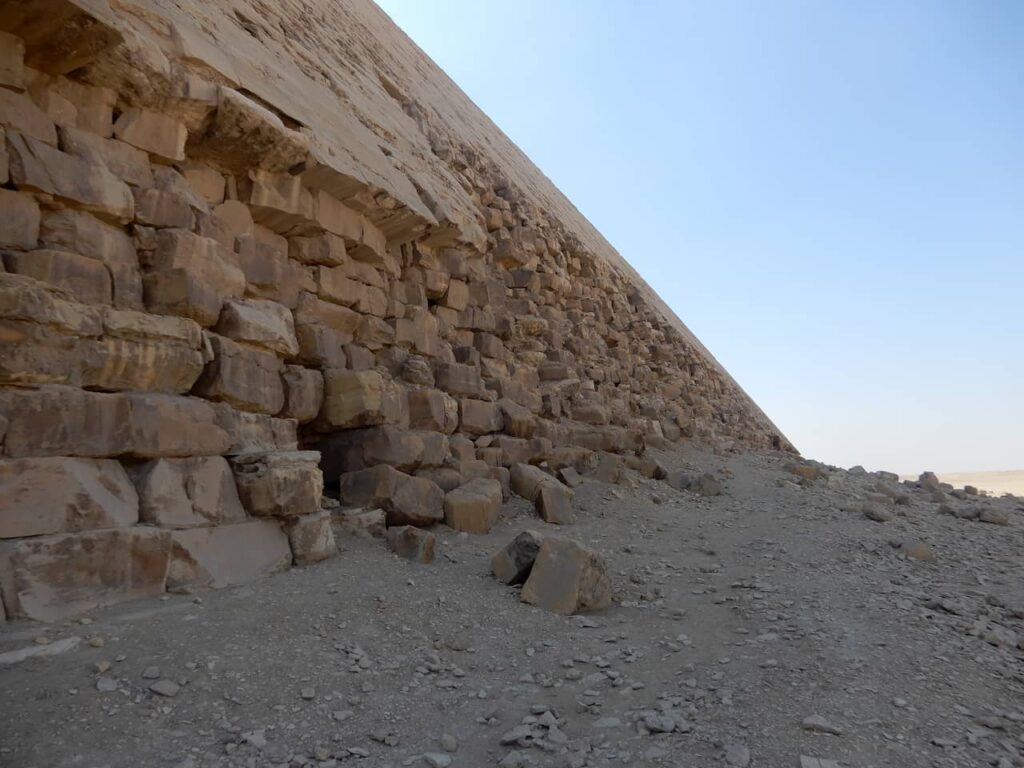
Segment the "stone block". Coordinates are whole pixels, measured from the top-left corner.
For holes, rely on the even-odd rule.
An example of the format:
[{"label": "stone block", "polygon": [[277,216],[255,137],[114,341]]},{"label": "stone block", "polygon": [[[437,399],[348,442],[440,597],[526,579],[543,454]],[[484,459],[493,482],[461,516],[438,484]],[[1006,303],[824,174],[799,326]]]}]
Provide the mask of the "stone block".
[{"label": "stone block", "polygon": [[229,437],[228,446],[222,453],[230,455],[276,451],[292,451],[298,448],[297,423],[294,419],[272,417],[262,414],[240,411],[225,403],[210,403],[213,409],[216,423]]},{"label": "stone block", "polygon": [[189,202],[186,198],[173,192],[150,188],[134,188],[133,193],[135,204],[135,222],[142,225],[158,228],[177,228],[191,230],[195,227],[196,219]]},{"label": "stone block", "polygon": [[523,583],[528,577],[544,539],[542,535],[531,530],[527,530],[520,533],[503,548],[492,557],[491,564],[492,572],[496,578],[508,585],[519,584]]},{"label": "stone block", "polygon": [[453,395],[461,396],[478,397],[484,392],[483,382],[478,369],[474,366],[442,361],[435,361],[434,365],[435,381],[437,387]]},{"label": "stone block", "polygon": [[254,236],[240,236],[237,241],[237,260],[245,276],[246,284],[246,296],[276,301],[290,308],[294,308],[297,304],[300,292],[304,288],[313,289],[313,284],[305,285],[305,277],[302,266],[289,260],[286,249],[268,240],[258,227]]},{"label": "stone block", "polygon": [[284,406],[284,387],[281,375],[285,367],[280,359],[271,353],[241,346],[227,338],[209,333],[207,337],[214,355],[193,387],[193,393],[210,400],[225,402],[241,410],[276,415]]},{"label": "stone block", "polygon": [[461,432],[471,435],[482,435],[501,431],[503,424],[501,411],[496,403],[479,400],[464,398],[459,401],[459,428]]},{"label": "stone block", "polygon": [[500,482],[492,479],[476,478],[447,493],[444,500],[444,518],[446,524],[456,530],[471,533],[488,533],[498,521],[502,503],[502,490]]},{"label": "stone block", "polygon": [[231,444],[227,433],[215,424],[215,413],[210,404],[198,399],[159,394],[119,393],[100,393],[59,386],[48,386],[30,390],[0,389],[0,414],[7,422],[4,450],[8,457],[55,456],[116,457],[121,456],[152,457],[178,457],[223,454]]},{"label": "stone block", "polygon": [[[388,424],[374,427],[347,430],[327,437],[319,446],[322,452],[322,466],[328,478],[382,464],[386,464],[403,471],[411,471],[422,463],[437,464],[443,461],[447,454],[447,444],[442,435],[437,435],[442,441],[440,445],[433,445],[433,441],[423,439],[437,433],[407,431]],[[428,441],[433,449],[433,456],[428,455]]]},{"label": "stone block", "polygon": [[143,309],[142,281],[135,249],[130,237],[120,229],[105,223],[84,212],[65,209],[56,211],[48,211],[42,216],[39,237],[42,244],[48,248],[65,250],[98,260],[105,264],[111,275],[114,306],[127,309]]},{"label": "stone block", "polygon": [[470,298],[468,285],[464,280],[452,279],[449,283],[444,297],[442,301],[442,305],[455,311],[460,312],[466,309]]},{"label": "stone block", "polygon": [[20,189],[45,193],[114,223],[125,224],[134,217],[134,201],[129,187],[105,168],[65,153],[48,144],[8,130],[6,138],[10,179]]},{"label": "stone block", "polygon": [[309,140],[304,134],[286,127],[277,115],[236,90],[221,85],[217,94],[217,107],[201,143],[202,151],[226,167],[239,170],[257,167],[270,171],[283,172],[305,160],[309,150]]},{"label": "stone block", "polygon": [[[148,188],[153,186],[154,180],[148,155],[144,152],[118,140],[105,138],[94,133],[70,127],[62,127],[60,131],[61,147],[65,152],[95,165],[103,166],[116,177],[136,187]],[[139,197],[136,193],[136,216],[139,216]],[[176,226],[190,226],[190,224],[181,224]]]},{"label": "stone block", "polygon": [[39,241],[41,214],[38,204],[30,194],[0,188],[0,248],[14,248],[28,250],[36,248]]},{"label": "stone block", "polygon": [[562,525],[570,524],[575,521],[573,503],[574,495],[572,490],[558,482],[546,482],[541,485],[535,499],[535,507],[538,513],[545,522]]},{"label": "stone block", "polygon": [[139,499],[123,467],[115,460],[53,457],[0,460],[0,539],[82,531],[92,529],[133,526],[139,520]]},{"label": "stone block", "polygon": [[325,560],[337,555],[338,550],[333,534],[331,513],[325,509],[315,513],[296,518],[291,518],[285,522],[284,527],[288,537],[295,565],[304,566]]},{"label": "stone block", "polygon": [[443,505],[444,495],[440,488],[428,479],[410,476],[387,465],[381,465],[343,475],[339,479],[339,498],[344,503],[370,508],[380,508],[385,510],[388,525],[406,525],[429,526],[444,519]]},{"label": "stone block", "polygon": [[512,492],[534,503],[542,486],[549,483],[560,483],[557,479],[538,467],[524,463],[514,463],[510,469],[510,483]]},{"label": "stone block", "polygon": [[67,251],[45,249],[26,252],[10,252],[3,255],[3,262],[8,272],[26,275],[66,291],[78,301],[87,304],[111,304],[113,298],[110,274],[103,262]]},{"label": "stone block", "polygon": [[144,522],[161,527],[179,529],[220,525],[244,521],[246,515],[237,491],[234,476],[226,459],[219,456],[176,459],[158,459],[129,466],[129,472],[137,490],[139,502],[139,518]]},{"label": "stone block", "polygon": [[302,234],[313,229],[314,207],[310,191],[302,185],[301,177],[285,173],[277,173],[257,169],[250,170],[240,186],[241,199],[248,202],[254,221],[277,233],[284,235]]},{"label": "stone block", "polygon": [[289,238],[289,254],[290,258],[305,264],[333,267],[343,264],[348,259],[343,238],[328,233],[316,236],[298,236]]},{"label": "stone block", "polygon": [[454,433],[459,423],[458,402],[447,394],[438,390],[428,389],[411,390],[408,395],[410,426],[415,429],[430,430],[447,434]]},{"label": "stone block", "polygon": [[218,333],[235,341],[264,348],[286,358],[294,357],[299,351],[292,312],[286,307],[276,302],[260,299],[228,299],[222,308],[220,318],[215,329]]},{"label": "stone block", "polygon": [[220,205],[225,199],[226,180],[223,174],[206,164],[193,162],[187,162],[179,166],[182,174],[187,184],[193,193],[212,206]]},{"label": "stone block", "polygon": [[542,542],[535,561],[521,592],[521,599],[526,602],[560,614],[570,614],[603,609],[611,606],[611,584],[605,563],[597,552],[575,541],[551,538],[545,538]]},{"label": "stone block", "polygon": [[432,481],[446,493],[457,488],[466,482],[466,478],[457,470],[451,467],[421,467],[415,471],[415,475]]},{"label": "stone block", "polygon": [[322,406],[324,394],[323,376],[320,371],[293,365],[287,365],[282,376],[285,394],[285,404],[280,413],[282,417],[296,420],[300,423],[306,423],[312,421],[318,414]]},{"label": "stone block", "polygon": [[185,124],[167,115],[138,107],[129,107],[123,111],[114,124],[114,133],[117,138],[154,156],[162,161],[170,163],[183,161],[185,157],[185,144],[188,134]]},{"label": "stone block", "polygon": [[165,591],[170,553],[169,532],[136,526],[21,539],[0,549],[0,581],[3,585],[3,598],[8,615],[44,621],[56,621],[81,612],[125,601],[158,595]]},{"label": "stone block", "polygon": [[58,142],[56,128],[50,116],[36,105],[30,97],[26,94],[0,88],[0,124],[10,132],[20,134],[27,138],[56,147]]},{"label": "stone block", "polygon": [[388,548],[397,555],[408,560],[425,563],[433,562],[436,538],[433,533],[414,527],[405,525],[403,526],[392,526],[387,529],[386,540]]},{"label": "stone block", "polygon": [[354,371],[330,369],[324,371],[324,403],[320,413],[320,420],[330,428],[348,428],[398,422],[406,411],[404,391],[392,382],[386,382],[380,374],[374,371]]},{"label": "stone block", "polygon": [[536,419],[529,409],[507,398],[502,398],[497,404],[501,411],[503,426],[502,431],[513,437],[528,439],[532,438],[536,425]]},{"label": "stone block", "polygon": [[364,510],[360,509],[339,509],[332,512],[332,523],[340,531],[359,538],[384,538],[386,534],[386,515],[383,509]]},{"label": "stone block", "polygon": [[5,32],[0,32],[0,86],[20,91],[25,86],[24,69],[24,44],[20,37]]},{"label": "stone block", "polygon": [[274,516],[281,517],[292,517],[311,514],[318,511],[323,490],[323,476],[318,464],[320,456],[317,451],[281,451],[264,453],[242,454],[231,458],[237,486],[243,505],[250,515],[258,517]]},{"label": "stone block", "polygon": [[247,583],[261,577],[285,570],[291,565],[293,557],[287,536],[283,531],[279,522],[272,520],[251,520],[234,524],[174,531],[170,533],[172,554],[167,581],[168,590],[192,590],[200,588],[218,588]]}]

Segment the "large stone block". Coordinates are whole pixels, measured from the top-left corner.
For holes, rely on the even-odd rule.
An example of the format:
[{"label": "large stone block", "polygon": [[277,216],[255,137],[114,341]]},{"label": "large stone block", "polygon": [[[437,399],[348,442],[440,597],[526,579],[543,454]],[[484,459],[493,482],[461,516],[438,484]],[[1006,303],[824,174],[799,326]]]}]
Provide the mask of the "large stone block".
[{"label": "large stone block", "polygon": [[433,533],[408,525],[387,527],[386,542],[389,549],[396,554],[405,559],[429,564],[434,558],[436,538]]},{"label": "large stone block", "polygon": [[323,375],[320,371],[294,365],[287,365],[281,379],[285,390],[285,404],[280,414],[284,418],[294,419],[301,423],[306,423],[313,420],[319,412],[323,402],[324,392]]},{"label": "large stone block", "polygon": [[450,362],[436,361],[434,365],[435,379],[436,386],[454,395],[461,396],[478,397],[485,391],[479,369],[473,366]]},{"label": "large stone block", "polygon": [[4,32],[0,32],[0,86],[20,91],[25,85],[24,70],[24,42],[17,36]]},{"label": "large stone block", "polygon": [[114,528],[134,525],[139,520],[139,500],[125,470],[117,461],[55,457],[0,460],[0,539],[71,532],[102,528]]},{"label": "large stone block", "polygon": [[436,484],[424,478],[409,476],[387,465],[380,465],[375,467],[342,475],[339,479],[339,497],[343,503],[385,510],[388,526],[412,525],[427,526],[444,519],[443,505],[444,494]]},{"label": "large stone block", "polygon": [[120,229],[100,221],[86,212],[65,209],[47,212],[42,216],[39,239],[46,247],[65,250],[101,261],[107,266],[111,276],[114,306],[127,309],[142,309],[142,283],[138,261],[132,239]]},{"label": "large stone block", "polygon": [[222,336],[214,334],[207,334],[214,356],[206,366],[193,388],[194,393],[208,399],[228,403],[237,409],[274,415],[282,410],[285,398],[282,377],[284,366],[280,359],[271,353],[244,347]]},{"label": "large stone block", "polygon": [[277,115],[236,90],[223,86],[218,88],[217,107],[201,143],[203,153],[216,159],[227,168],[242,170],[257,167],[270,171],[284,172],[305,160],[309,150],[309,140],[304,134],[286,127]]},{"label": "large stone block", "polygon": [[528,530],[522,532],[492,557],[491,564],[493,574],[502,582],[510,585],[523,583],[527,578],[532,568],[544,538],[541,534]]},{"label": "large stone block", "polygon": [[20,189],[46,193],[109,221],[122,224],[132,220],[134,213],[134,199],[128,186],[102,166],[90,163],[72,155],[62,152],[51,145],[8,130],[6,138],[10,179]]},{"label": "large stone block", "polygon": [[322,235],[305,237],[300,236],[289,238],[289,257],[305,264],[326,266],[330,267],[342,265],[347,259],[344,239],[331,234],[326,233]]},{"label": "large stone block", "polygon": [[135,203],[135,220],[137,224],[157,228],[177,228],[190,230],[195,227],[196,218],[188,199],[174,192],[151,188],[135,188],[133,192]]},{"label": "large stone block", "polygon": [[116,393],[99,393],[58,386],[48,386],[37,389],[0,389],[0,416],[8,421],[3,451],[10,457],[57,456],[115,457],[121,456],[152,457],[178,457],[224,454],[230,445],[227,433],[215,424],[215,412],[210,405],[199,399],[158,394]]},{"label": "large stone block", "polygon": [[3,255],[3,262],[8,272],[26,275],[66,291],[79,302],[90,304],[110,304],[112,300],[112,287],[110,275],[107,268],[103,262],[67,251],[57,250],[35,250],[28,252],[11,252]]},{"label": "large stone block", "polygon": [[502,503],[502,488],[499,480],[476,478],[445,494],[444,511],[446,524],[458,531],[483,534],[489,532],[498,521]]},{"label": "large stone block", "polygon": [[320,454],[315,451],[282,451],[278,452],[244,454],[232,457],[231,461],[240,498],[247,511],[253,516],[262,517],[270,516],[289,517],[311,514],[319,510],[323,489],[323,475],[318,465]]},{"label": "large stone block", "polygon": [[408,395],[410,426],[416,429],[430,430],[447,434],[453,433],[458,426],[459,420],[458,401],[441,391],[429,389],[411,390]]},{"label": "large stone block", "polygon": [[295,565],[304,566],[325,560],[337,555],[338,550],[333,533],[331,511],[322,510],[313,514],[289,519],[284,526],[289,539]]},{"label": "large stone block", "polygon": [[172,554],[166,588],[175,590],[205,588],[219,588],[251,582],[255,579],[287,569],[292,563],[292,554],[287,536],[283,531],[279,522],[272,520],[252,520],[235,524],[175,531],[170,533]]},{"label": "large stone block", "polygon": [[240,522],[247,518],[236,488],[234,476],[226,459],[218,456],[178,459],[159,459],[130,466],[129,471],[138,493],[139,505],[139,518],[144,522],[166,528],[189,528]]},{"label": "large stone block", "polygon": [[234,299],[225,302],[216,329],[218,333],[235,341],[262,347],[287,358],[295,356],[299,350],[292,313],[288,308],[276,302],[259,299]]},{"label": "large stone block", "polygon": [[39,239],[41,215],[38,204],[30,194],[0,188],[0,247],[30,250],[36,247]]},{"label": "large stone block", "polygon": [[[95,165],[103,166],[117,177],[133,186],[147,188],[153,186],[154,182],[149,160],[146,153],[118,140],[105,138],[94,133],[70,127],[62,127],[60,131],[61,146],[64,151]],[[138,199],[136,195],[136,212],[138,215]]]},{"label": "large stone block", "polygon": [[114,124],[114,133],[117,138],[166,162],[179,162],[185,159],[185,144],[188,134],[186,126],[181,122],[165,114],[135,107],[131,107],[124,110]]},{"label": "large stone block", "polygon": [[482,435],[501,431],[503,424],[502,413],[496,403],[474,399],[464,398],[459,401],[459,428],[461,432],[471,435]]},{"label": "large stone block", "polygon": [[0,124],[6,127],[10,131],[19,133],[34,140],[56,147],[57,143],[57,134],[53,121],[44,111],[39,108],[27,94],[0,88]]},{"label": "large stone block", "polygon": [[80,612],[124,601],[157,595],[165,592],[170,552],[170,538],[166,531],[137,526],[22,539],[0,547],[0,578],[5,606],[9,615],[45,621],[55,621]]},{"label": "large stone block", "polygon": [[266,415],[238,410],[225,403],[212,403],[208,404],[213,408],[217,425],[229,436],[227,449],[222,452],[228,455],[277,451],[292,451],[298,448],[297,423],[294,419],[270,417]]},{"label": "large stone block", "polygon": [[254,236],[243,236],[238,238],[237,258],[246,280],[246,296],[272,300],[294,309],[302,289],[314,290],[315,283],[306,273],[306,268],[287,259],[287,243],[280,237],[281,243],[268,242],[270,233],[257,226]]},{"label": "large stone block", "polygon": [[329,428],[348,428],[399,422],[407,412],[404,390],[392,382],[386,381],[377,371],[354,371],[335,369],[324,370],[324,402],[320,414],[320,421]]},{"label": "large stone block", "polygon": [[542,543],[521,593],[521,599],[525,602],[562,614],[570,614],[603,609],[611,605],[611,584],[604,561],[597,552],[575,541],[550,538],[546,538]]}]

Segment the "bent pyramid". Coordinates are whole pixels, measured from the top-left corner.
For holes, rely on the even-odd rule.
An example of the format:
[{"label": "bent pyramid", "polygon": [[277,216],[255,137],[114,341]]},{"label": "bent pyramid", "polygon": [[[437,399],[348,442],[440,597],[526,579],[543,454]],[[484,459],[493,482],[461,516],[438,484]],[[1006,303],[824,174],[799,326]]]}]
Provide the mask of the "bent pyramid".
[{"label": "bent pyramid", "polygon": [[0,273],[0,589],[6,614],[47,618],[165,590],[224,586],[333,553],[331,510],[320,507],[323,486],[344,504],[383,508],[387,525],[427,526],[443,518],[443,493],[475,477],[508,478],[507,469],[523,463],[586,469],[614,454],[641,468],[645,449],[691,438],[723,447],[793,450],[785,438],[647,284],[520,150],[372,2],[200,0],[0,0],[0,213],[4,271]]}]

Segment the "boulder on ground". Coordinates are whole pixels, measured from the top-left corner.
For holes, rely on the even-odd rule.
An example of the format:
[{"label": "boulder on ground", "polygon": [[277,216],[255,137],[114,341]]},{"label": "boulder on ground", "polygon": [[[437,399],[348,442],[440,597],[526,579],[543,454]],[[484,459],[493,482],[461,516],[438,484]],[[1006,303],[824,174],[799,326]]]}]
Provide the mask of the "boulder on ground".
[{"label": "boulder on ground", "polygon": [[426,563],[432,562],[434,557],[435,537],[431,532],[412,526],[405,525],[391,527],[387,529],[386,539],[388,548],[399,556],[406,559]]},{"label": "boulder on ground", "polygon": [[722,483],[709,473],[698,474],[681,471],[673,471],[666,474],[665,482],[678,490],[686,490],[706,497],[722,495],[723,490]]},{"label": "boulder on ground", "polygon": [[562,614],[570,614],[606,608],[611,605],[611,584],[605,563],[597,552],[575,541],[562,539],[547,538],[542,542],[533,566],[522,590],[521,599],[525,602]]},{"label": "boulder on ground", "polygon": [[538,513],[545,522],[562,525],[571,524],[576,520],[573,506],[574,494],[572,490],[558,482],[551,482],[542,484],[535,499],[535,507]]},{"label": "boulder on ground", "polygon": [[388,465],[379,465],[371,468],[342,475],[339,480],[339,498],[344,503],[370,508],[379,507],[385,510],[388,526],[429,526],[444,519],[444,495],[440,488],[430,480],[405,474]]},{"label": "boulder on ground", "polygon": [[360,509],[340,509],[332,511],[332,523],[340,530],[353,536],[361,538],[384,538],[386,534],[386,514],[382,508],[368,510]]},{"label": "boulder on ground", "polygon": [[502,490],[500,482],[493,479],[475,478],[446,494],[444,502],[445,523],[456,530],[471,533],[488,533],[498,520],[502,502]]},{"label": "boulder on ground", "polygon": [[240,498],[247,511],[255,517],[268,516],[291,517],[313,513],[319,510],[323,487],[323,477],[318,465],[319,453],[315,451],[281,451],[273,452],[241,454],[231,459]]},{"label": "boulder on ground", "polygon": [[325,509],[315,513],[288,519],[285,524],[285,532],[287,533],[295,565],[302,566],[325,560],[337,554],[337,547],[333,534],[331,513]]},{"label": "boulder on ground", "polygon": [[534,563],[543,540],[542,534],[528,530],[519,534],[502,549],[493,556],[491,562],[492,571],[496,578],[509,585],[522,583],[526,580]]},{"label": "boulder on ground", "polygon": [[220,588],[249,582],[259,577],[287,569],[293,560],[287,537],[276,520],[264,519],[206,528],[195,528],[172,532],[172,557],[167,583],[168,589]]}]

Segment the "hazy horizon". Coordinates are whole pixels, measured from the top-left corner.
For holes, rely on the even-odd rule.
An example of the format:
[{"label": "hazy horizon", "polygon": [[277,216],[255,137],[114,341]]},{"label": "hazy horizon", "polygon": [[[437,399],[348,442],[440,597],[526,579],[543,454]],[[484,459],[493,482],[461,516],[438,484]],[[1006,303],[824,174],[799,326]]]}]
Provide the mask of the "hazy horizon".
[{"label": "hazy horizon", "polygon": [[898,4],[649,2],[645,3],[522,0],[513,12],[494,0],[447,0],[444,4],[381,0],[380,5],[533,160],[645,278],[807,458],[914,475],[922,470],[955,473],[1024,469],[1024,405],[1018,391],[1024,378],[1024,257],[1024,101],[1019,73],[1024,62],[1024,4],[912,2]]}]

